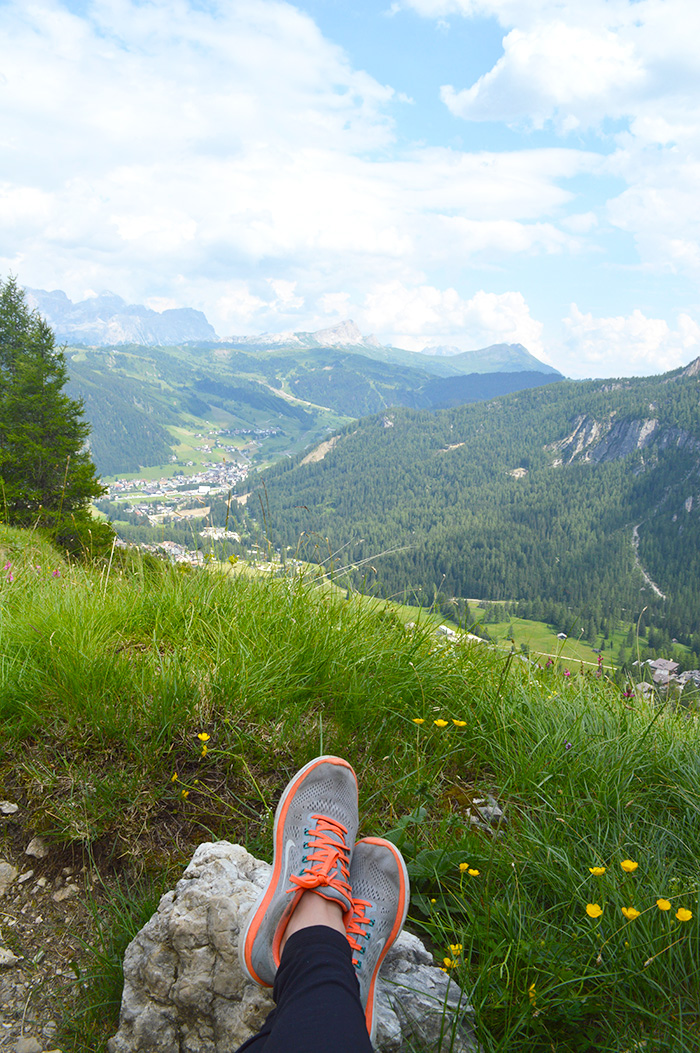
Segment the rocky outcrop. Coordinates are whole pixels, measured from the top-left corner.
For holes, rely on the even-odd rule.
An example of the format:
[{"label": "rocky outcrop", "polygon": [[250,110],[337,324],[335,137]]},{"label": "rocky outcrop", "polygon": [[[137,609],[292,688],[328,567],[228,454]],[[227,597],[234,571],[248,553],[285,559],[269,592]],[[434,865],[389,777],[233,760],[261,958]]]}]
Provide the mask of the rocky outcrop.
[{"label": "rocky outcrop", "polygon": [[618,422],[612,426],[607,434],[600,442],[587,450],[586,459],[598,463],[602,463],[626,457],[635,450],[644,448],[652,442],[658,429],[658,422],[655,418],[644,420],[628,420]]},{"label": "rocky outcrop", "polygon": [[700,376],[700,357],[698,357],[689,364],[679,375],[679,376],[684,378]]},{"label": "rocky outcrop", "polygon": [[[163,895],[157,912],[129,945],[124,958],[124,988],[119,1030],[109,1043],[110,1053],[229,1053],[260,1027],[272,1004],[269,993],[248,980],[238,963],[238,938],[249,911],[267,879],[271,866],[251,856],[243,847],[225,842],[201,844],[175,889]],[[445,1041],[454,1053],[479,1050],[470,1025],[470,1009],[459,986],[433,964],[432,956],[417,937],[404,931],[387,956],[379,980],[377,998],[378,1024],[376,1046],[383,1053],[398,1053],[418,1048],[438,1051]]]},{"label": "rocky outcrop", "polygon": [[574,420],[571,433],[546,448],[556,454],[554,465],[569,464],[576,460],[582,460],[599,463],[621,459],[652,444],[659,450],[672,446],[690,449],[700,449],[700,441],[688,431],[675,427],[661,427],[657,418],[620,420],[614,423],[612,417],[601,422],[583,414]]}]

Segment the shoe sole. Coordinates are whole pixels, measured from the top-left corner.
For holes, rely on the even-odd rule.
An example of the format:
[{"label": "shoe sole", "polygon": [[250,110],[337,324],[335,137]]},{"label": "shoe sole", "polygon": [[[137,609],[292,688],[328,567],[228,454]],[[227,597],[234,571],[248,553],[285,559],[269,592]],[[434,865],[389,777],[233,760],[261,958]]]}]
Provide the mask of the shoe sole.
[{"label": "shoe sole", "polygon": [[389,850],[393,856],[398,868],[399,876],[400,911],[397,915],[390,934],[386,941],[375,966],[368,989],[365,1016],[367,1028],[372,1045],[374,1045],[376,1026],[376,1020],[374,1011],[376,983],[380,969],[386,955],[402,930],[407,915],[410,898],[410,882],[404,859],[396,846],[383,838],[373,837],[362,838],[362,842],[382,846]]},{"label": "shoe sole", "polygon": [[[325,755],[313,759],[298,771],[283,792],[276,809],[273,830],[273,869],[267,885],[262,890],[253,907],[239,944],[239,961],[244,972],[254,981],[265,988],[273,986],[258,976],[250,961],[251,949],[263,919],[271,901],[277,893],[284,862],[284,846],[282,842],[282,833],[288,810],[288,803],[307,774],[322,763],[331,763],[349,769],[357,784],[357,777],[351,765],[342,758],[329,755]],[[289,904],[283,913],[280,923],[291,914],[300,894],[289,897]],[[273,947],[273,957],[275,957],[275,944],[280,941],[275,940]]]}]

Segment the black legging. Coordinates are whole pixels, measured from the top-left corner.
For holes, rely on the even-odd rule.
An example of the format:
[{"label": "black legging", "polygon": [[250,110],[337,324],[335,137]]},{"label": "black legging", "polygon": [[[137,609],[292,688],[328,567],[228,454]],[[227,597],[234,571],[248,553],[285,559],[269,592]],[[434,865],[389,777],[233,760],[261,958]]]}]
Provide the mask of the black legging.
[{"label": "black legging", "polygon": [[341,933],[327,926],[313,926],[299,930],[290,936],[285,945],[273,990],[276,1007],[271,1011],[258,1034],[250,1037],[236,1053],[327,1053],[372,1053],[348,941]]}]

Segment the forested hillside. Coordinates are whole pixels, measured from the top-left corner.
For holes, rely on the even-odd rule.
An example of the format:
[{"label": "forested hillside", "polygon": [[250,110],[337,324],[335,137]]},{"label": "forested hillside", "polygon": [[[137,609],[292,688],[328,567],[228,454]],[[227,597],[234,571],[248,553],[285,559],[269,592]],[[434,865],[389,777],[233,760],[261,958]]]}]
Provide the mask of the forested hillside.
[{"label": "forested hillside", "polygon": [[[539,364],[547,373],[535,371],[536,360],[520,347],[508,357],[509,345],[458,356],[460,363],[379,347],[356,351],[338,347],[260,348],[243,349],[213,343],[166,348],[130,346],[71,349],[67,354],[71,395],[84,399],[86,416],[92,427],[91,448],[98,470],[107,475],[138,471],[144,466],[166,464],[173,460],[174,428],[190,427],[203,430],[209,421],[227,429],[250,429],[275,433],[259,436],[259,461],[300,453],[346,421],[392,406],[432,407],[480,400],[561,378],[559,373]],[[459,370],[485,368],[491,351],[497,372],[463,373]],[[512,371],[502,372],[503,363],[512,365]],[[529,369],[519,369],[518,360],[522,359]]]},{"label": "forested hillside", "polygon": [[[336,444],[317,463],[283,462],[264,474],[265,526],[273,539],[294,547],[303,534],[309,557],[320,538],[322,559],[332,550],[342,550],[342,563],[357,563],[354,579],[390,595],[477,597],[547,601],[601,618],[623,610],[629,621],[647,604],[674,635],[689,637],[700,620],[700,383],[697,365],[660,377],[616,381],[564,382],[491,400],[430,413],[399,408],[347,427]],[[248,501],[244,515],[260,518],[258,499]],[[632,540],[637,527],[638,553]]]}]

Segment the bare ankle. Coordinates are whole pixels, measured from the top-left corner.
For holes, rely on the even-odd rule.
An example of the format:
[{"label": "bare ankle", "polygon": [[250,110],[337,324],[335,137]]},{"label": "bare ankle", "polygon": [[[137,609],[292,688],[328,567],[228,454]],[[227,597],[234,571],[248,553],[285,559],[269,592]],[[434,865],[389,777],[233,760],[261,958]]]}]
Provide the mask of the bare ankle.
[{"label": "bare ankle", "polygon": [[287,939],[295,932],[310,926],[321,925],[332,928],[344,935],[345,931],[344,918],[342,907],[338,903],[329,901],[312,890],[307,890],[301,896],[292,914],[280,944],[280,954],[283,950]]}]

